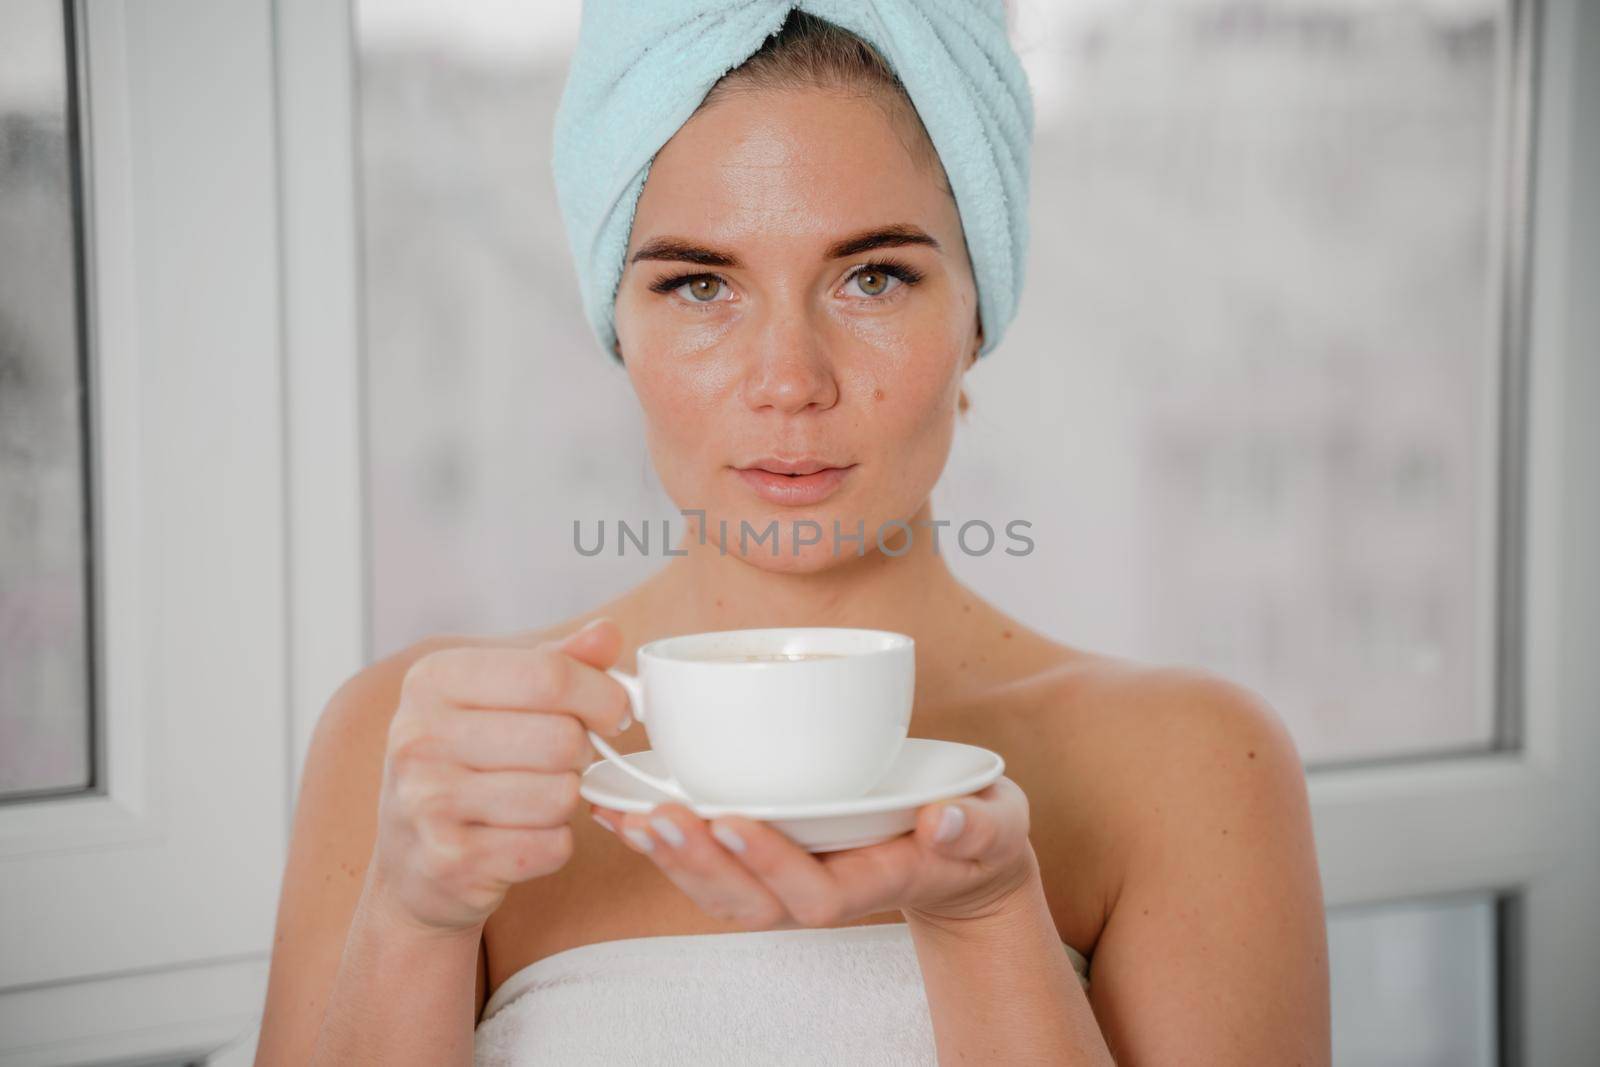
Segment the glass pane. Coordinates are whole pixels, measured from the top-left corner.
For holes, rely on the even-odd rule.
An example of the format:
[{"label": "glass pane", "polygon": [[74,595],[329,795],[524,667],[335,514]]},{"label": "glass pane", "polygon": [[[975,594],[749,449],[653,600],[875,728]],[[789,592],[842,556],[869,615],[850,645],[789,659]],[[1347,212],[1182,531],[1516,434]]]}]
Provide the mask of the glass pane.
[{"label": "glass pane", "polygon": [[1361,1067],[1472,1067],[1497,1063],[1498,1015],[1495,900],[1489,896],[1455,900],[1334,910],[1329,917],[1334,1063]]},{"label": "glass pane", "polygon": [[[1498,292],[1502,259],[1496,234],[1511,17],[1505,0],[1296,2],[1040,0],[1018,6],[1015,33],[1037,100],[1031,259],[1021,313],[1001,350],[966,379],[973,406],[933,503],[943,519],[1031,522],[1029,556],[951,554],[956,572],[1008,611],[1064,642],[1150,661],[1198,663],[1259,690],[1282,714],[1311,762],[1491,744]],[[549,172],[549,131],[576,31],[576,10],[547,26],[500,4],[437,16],[396,0],[360,3],[375,649],[386,651],[433,629],[526,628],[589,608],[653,571],[659,558],[581,559],[571,549],[572,520],[677,515],[654,481],[627,379],[605,363],[585,328]]]},{"label": "glass pane", "polygon": [[85,418],[87,404],[80,320],[77,155],[68,28],[62,0],[10,0],[0,8],[0,797],[86,788],[92,783],[90,641]]}]

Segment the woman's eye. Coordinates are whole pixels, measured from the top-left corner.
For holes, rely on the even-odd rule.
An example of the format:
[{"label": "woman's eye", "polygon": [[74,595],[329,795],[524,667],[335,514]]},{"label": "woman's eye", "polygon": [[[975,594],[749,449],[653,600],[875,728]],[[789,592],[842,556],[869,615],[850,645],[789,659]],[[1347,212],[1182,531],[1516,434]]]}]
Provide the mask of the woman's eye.
[{"label": "woman's eye", "polygon": [[847,285],[853,283],[858,292],[869,298],[878,299],[903,287],[918,284],[924,276],[922,271],[908,264],[890,260],[864,264],[855,270],[847,279]]},{"label": "woman's eye", "polygon": [[725,286],[721,279],[713,275],[701,275],[688,279],[678,289],[687,291],[687,299],[700,303],[706,303],[713,302]]},{"label": "woman's eye", "polygon": [[[858,268],[847,277],[845,285],[854,283],[859,294],[868,300],[876,300],[904,286],[917,284],[923,277],[922,272],[910,266],[886,261],[866,264]],[[702,306],[731,299],[732,290],[720,276],[715,274],[669,276],[648,285],[651,291],[663,294],[675,294],[686,303]]]},{"label": "woman's eye", "polygon": [[856,283],[860,291],[872,298],[891,290],[894,285],[903,284],[901,280],[884,270],[866,266],[853,274],[850,280]]}]

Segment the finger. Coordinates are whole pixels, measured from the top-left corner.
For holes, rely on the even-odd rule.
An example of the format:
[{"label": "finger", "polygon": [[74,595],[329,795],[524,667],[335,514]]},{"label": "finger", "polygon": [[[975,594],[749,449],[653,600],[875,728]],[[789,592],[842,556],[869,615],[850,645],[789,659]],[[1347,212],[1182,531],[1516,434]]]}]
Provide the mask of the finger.
[{"label": "finger", "polygon": [[[591,620],[582,627],[559,642],[559,647],[568,654],[591,666],[603,671],[615,664],[622,648],[622,631],[611,617],[602,616]],[[622,691],[624,713],[619,722],[617,733],[623,732],[635,724],[631,702],[620,684],[612,680],[612,684]]]},{"label": "finger", "polygon": [[539,713],[448,707],[395,725],[397,750],[421,757],[449,761],[475,770],[504,770],[517,769],[550,772],[586,769],[597,757],[582,721],[568,713]]},{"label": "finger", "polygon": [[977,860],[993,855],[1008,854],[1028,835],[1029,817],[1025,794],[1010,778],[1002,777],[981,791],[949,801],[926,805],[919,811],[913,835],[922,846],[935,854],[954,859]]},{"label": "finger", "polygon": [[709,827],[711,835],[772,893],[798,925],[812,927],[832,927],[871,909],[854,910],[873,892],[860,885],[846,889],[825,865],[778,830],[758,821],[734,817],[713,819]]},{"label": "finger", "polygon": [[748,929],[772,928],[789,918],[783,905],[766,887],[710,836],[706,823],[679,803],[660,804],[648,814],[632,813],[621,818],[621,834],[634,849],[648,855],[669,879],[706,913]]},{"label": "finger", "polygon": [[[979,862],[1008,855],[1025,844],[1028,827],[1027,801],[1021,789],[1009,779],[1002,778],[978,793],[922,807],[912,832],[875,845],[821,854],[818,861],[839,887],[841,912],[846,918],[882,911],[947,886],[969,882]],[[956,831],[946,839],[937,839],[942,819],[951,808],[959,812],[946,826]]]},{"label": "finger", "polygon": [[463,847],[470,860],[484,876],[503,883],[512,884],[550,873],[564,865],[575,849],[570,826],[562,825],[548,828],[514,828],[494,826],[470,826]]},{"label": "finger", "polygon": [[543,828],[565,824],[577,808],[579,775],[571,771],[554,774],[514,770],[474,771],[464,773],[455,784],[447,810],[450,815],[466,823],[503,827]]},{"label": "finger", "polygon": [[590,666],[602,669],[612,666],[620,654],[622,643],[622,634],[620,628],[614,620],[605,615],[590,620],[581,627],[560,639],[556,646],[567,654]]},{"label": "finger", "polygon": [[434,651],[418,659],[406,673],[403,690],[458,707],[523,711],[561,711],[577,715],[590,730],[613,736],[630,709],[626,691],[603,671],[572,657],[551,642],[531,648],[455,647]]}]

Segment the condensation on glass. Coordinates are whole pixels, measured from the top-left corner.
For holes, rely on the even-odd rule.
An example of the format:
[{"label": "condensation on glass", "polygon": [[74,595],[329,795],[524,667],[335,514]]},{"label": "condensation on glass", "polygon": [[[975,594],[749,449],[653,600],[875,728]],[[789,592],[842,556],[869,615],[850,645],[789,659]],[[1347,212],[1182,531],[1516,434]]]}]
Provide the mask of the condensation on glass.
[{"label": "condensation on glass", "polygon": [[1490,1067],[1500,1061],[1499,902],[1492,895],[1475,895],[1341,909],[1331,912],[1328,925],[1334,1054],[1336,1067],[1398,1067],[1424,1064],[1457,1067]]},{"label": "condensation on glass", "polygon": [[71,5],[60,0],[9,0],[0,7],[0,800],[83,790],[94,786],[93,701],[87,368],[82,308],[82,229]]},{"label": "condensation on glass", "polygon": [[[1424,4],[1379,0],[1159,0],[1138,4],[1046,0],[1016,6],[1016,40],[1037,99],[1030,261],[1019,317],[991,361],[967,375],[973,407],[933,502],[941,519],[1031,522],[1028,557],[950,555],[953,570],[1029,625],[1078,646],[1153,662],[1195,664],[1254,688],[1284,717],[1308,762],[1478,749],[1494,744],[1500,373],[1517,354],[1503,345],[1512,172],[1524,162],[1510,133],[1519,79],[1510,0]],[[505,26],[445,24],[378,2],[360,5],[374,647],[385,652],[433,630],[539,626],[592,608],[664,562],[576,556],[572,521],[678,518],[651,480],[635,402],[586,331],[549,175],[549,128],[576,33],[572,18],[551,29],[508,14]]]}]

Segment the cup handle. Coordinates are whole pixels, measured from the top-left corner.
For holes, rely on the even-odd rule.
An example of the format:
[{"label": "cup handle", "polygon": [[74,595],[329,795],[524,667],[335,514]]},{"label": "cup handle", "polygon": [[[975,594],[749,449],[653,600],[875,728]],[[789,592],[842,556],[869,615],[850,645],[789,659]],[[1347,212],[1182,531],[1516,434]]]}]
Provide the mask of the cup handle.
[{"label": "cup handle", "polygon": [[[587,733],[595,748],[608,761],[632,777],[686,804],[692,803],[686,792],[673,780],[649,774],[635,766],[623,757],[595,732],[591,730]],[[612,667],[605,672],[622,684],[628,695],[633,717],[636,721],[643,722],[645,718],[644,696],[642,683],[637,677]]]}]

